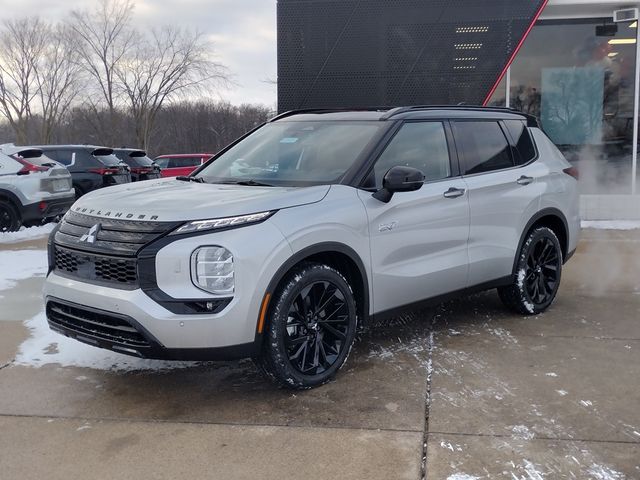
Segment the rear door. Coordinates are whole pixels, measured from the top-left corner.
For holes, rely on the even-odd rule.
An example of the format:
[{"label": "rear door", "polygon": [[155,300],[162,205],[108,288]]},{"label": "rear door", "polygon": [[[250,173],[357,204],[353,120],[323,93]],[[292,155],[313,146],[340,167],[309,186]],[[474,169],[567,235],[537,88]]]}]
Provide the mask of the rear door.
[{"label": "rear door", "polygon": [[375,164],[372,174],[374,179],[368,178],[368,184],[381,188],[383,175],[391,168],[399,165],[417,168],[425,174],[425,183],[420,190],[395,194],[388,204],[372,198],[371,192],[360,190],[359,195],[365,206],[369,222],[374,312],[378,313],[464,288],[466,284],[468,264],[467,245],[469,226],[469,210],[465,182],[460,176],[447,122],[435,121],[406,122],[390,142]]},{"label": "rear door", "polygon": [[469,274],[468,285],[473,286],[505,277],[512,273],[515,257],[523,227],[539,209],[540,187],[535,180],[540,174],[537,163],[523,163],[505,123],[497,120],[475,120],[456,120],[451,122],[465,180],[468,187],[470,211],[469,254]]}]

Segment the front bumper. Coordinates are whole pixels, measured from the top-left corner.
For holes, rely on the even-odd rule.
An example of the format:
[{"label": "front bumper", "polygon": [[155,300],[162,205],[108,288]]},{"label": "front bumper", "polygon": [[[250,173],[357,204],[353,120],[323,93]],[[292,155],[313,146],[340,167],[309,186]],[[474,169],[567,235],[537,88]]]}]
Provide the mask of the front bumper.
[{"label": "front bumper", "polygon": [[[257,343],[254,330],[246,333],[242,328],[249,314],[241,303],[234,300],[220,314],[186,315],[175,314],[161,306],[140,290],[121,290],[77,281],[51,272],[48,277],[44,288],[47,316],[51,328],[66,335],[92,345],[146,358],[205,360],[216,358],[234,358],[251,356]],[[50,309],[56,304],[63,304],[83,312],[91,312],[109,319],[124,321],[138,332],[149,346],[136,345],[102,335],[97,331],[91,332],[73,323],[56,322]],[[72,316],[85,318],[75,312]],[[237,350],[238,355],[227,356]]]},{"label": "front bumper", "polygon": [[243,358],[255,356],[259,348],[258,342],[227,347],[209,348],[167,348],[134,319],[128,316],[107,311],[84,306],[65,301],[52,297],[47,297],[46,315],[51,329],[63,335],[93,346],[140,358],[171,360],[193,360],[197,361],[210,360],[226,360]]}]

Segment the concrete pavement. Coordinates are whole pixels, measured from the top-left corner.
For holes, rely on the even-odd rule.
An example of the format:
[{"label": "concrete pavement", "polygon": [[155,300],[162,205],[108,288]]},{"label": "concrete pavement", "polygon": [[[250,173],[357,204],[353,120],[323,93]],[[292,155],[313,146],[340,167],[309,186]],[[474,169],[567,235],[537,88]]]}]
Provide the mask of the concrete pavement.
[{"label": "concrete pavement", "polygon": [[[149,478],[191,478],[260,479],[305,478],[470,480],[474,478],[543,479],[640,479],[640,232],[585,231],[578,253],[565,268],[562,290],[551,311],[536,317],[521,317],[504,311],[494,291],[451,302],[380,327],[361,336],[347,364],[335,382],[313,391],[294,393],[276,389],[262,379],[249,361],[199,365],[179,370],[123,372],[48,365],[37,369],[11,363],[29,331],[21,324],[40,310],[37,299],[41,279],[24,280],[0,298],[0,479]],[[39,248],[45,243],[32,242],[11,248]]]}]

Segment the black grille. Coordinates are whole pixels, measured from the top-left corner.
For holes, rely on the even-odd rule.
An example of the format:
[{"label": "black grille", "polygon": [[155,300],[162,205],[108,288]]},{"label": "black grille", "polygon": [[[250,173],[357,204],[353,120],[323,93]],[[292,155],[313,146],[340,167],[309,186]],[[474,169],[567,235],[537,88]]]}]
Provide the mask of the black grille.
[{"label": "black grille", "polygon": [[74,212],[69,212],[60,223],[60,227],[55,236],[55,243],[64,247],[98,253],[129,257],[134,257],[143,246],[157,239],[180,224],[175,222],[159,222],[97,217]]},{"label": "black grille", "polygon": [[137,267],[137,263],[135,259],[104,256],[75,251],[54,245],[54,268],[58,273],[101,283],[104,282],[123,288],[136,288],[138,284]]},{"label": "black grille", "polygon": [[67,334],[71,332],[84,338],[90,343],[97,343],[101,340],[127,348],[138,350],[151,348],[151,343],[133,325],[132,321],[127,321],[126,317],[117,315],[104,311],[82,308],[54,301],[48,301],[46,308],[47,317],[51,326],[60,330]]}]

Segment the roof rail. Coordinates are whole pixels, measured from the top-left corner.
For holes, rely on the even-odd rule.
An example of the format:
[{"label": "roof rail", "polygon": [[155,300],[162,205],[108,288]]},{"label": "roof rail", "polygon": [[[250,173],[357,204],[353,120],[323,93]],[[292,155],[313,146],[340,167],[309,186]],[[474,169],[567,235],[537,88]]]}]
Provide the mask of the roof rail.
[{"label": "roof rail", "polygon": [[434,105],[420,105],[396,107],[385,106],[369,107],[319,108],[314,108],[293,110],[282,113],[268,120],[269,123],[294,115],[309,113],[332,113],[343,112],[366,111],[378,111],[385,112],[380,118],[380,120],[387,120],[399,114],[415,111],[441,109],[449,109],[491,112],[517,114],[526,118],[528,127],[536,127],[540,128],[540,124],[538,118],[513,108],[503,107],[487,107],[480,105],[467,105],[463,104],[455,105]]},{"label": "roof rail", "polygon": [[385,106],[374,106],[372,107],[348,107],[326,108],[314,108],[290,110],[291,111],[284,112],[268,120],[269,123],[294,115],[309,113],[336,113],[343,112],[366,111],[387,111],[395,107]]},{"label": "roof rail", "polygon": [[487,107],[480,105],[470,105],[461,104],[457,105],[421,105],[398,107],[388,110],[381,118],[382,120],[386,120],[403,113],[414,111],[438,109],[450,109],[493,112],[517,114],[523,116],[527,119],[528,126],[533,127],[539,127],[540,125],[538,119],[534,116],[513,108],[505,107]]}]

